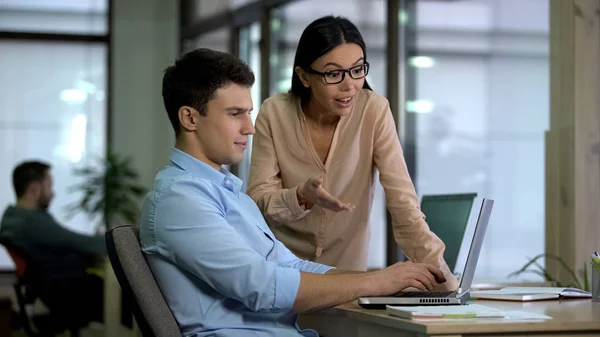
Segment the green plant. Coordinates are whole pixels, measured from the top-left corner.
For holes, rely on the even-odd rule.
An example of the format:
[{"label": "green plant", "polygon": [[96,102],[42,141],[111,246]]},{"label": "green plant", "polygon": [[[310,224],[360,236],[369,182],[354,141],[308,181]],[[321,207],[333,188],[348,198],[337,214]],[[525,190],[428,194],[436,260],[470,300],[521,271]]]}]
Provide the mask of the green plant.
[{"label": "green plant", "polygon": [[104,225],[106,230],[113,228],[120,225],[136,224],[139,212],[139,201],[146,193],[146,189],[138,183],[139,176],[132,166],[130,157],[125,157],[109,152],[105,158],[101,158],[98,164],[75,169],[74,174],[84,180],[70,188],[70,192],[81,192],[82,196],[80,200],[67,206],[68,216],[72,216],[80,212],[88,213],[90,220],[100,218],[98,225]]},{"label": "green plant", "polygon": [[[571,268],[559,257],[555,255],[547,253],[543,253],[536,256],[530,260],[518,270],[513,272],[508,275],[509,278],[521,275],[521,274],[530,273],[538,275],[543,277],[545,281],[553,282],[559,287],[573,287],[588,291],[590,287],[588,277],[587,262],[584,266],[582,273],[581,278],[577,276],[576,272]],[[572,279],[570,282],[562,283],[549,273],[547,269],[538,261],[543,258],[546,259],[551,259],[558,262],[558,263],[569,275]]]}]

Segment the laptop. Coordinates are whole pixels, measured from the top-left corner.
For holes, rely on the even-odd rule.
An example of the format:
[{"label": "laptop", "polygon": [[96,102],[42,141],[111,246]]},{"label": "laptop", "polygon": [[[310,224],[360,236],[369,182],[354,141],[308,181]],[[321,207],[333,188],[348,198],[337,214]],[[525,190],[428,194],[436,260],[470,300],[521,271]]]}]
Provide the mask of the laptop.
[{"label": "laptop", "polygon": [[464,235],[468,222],[470,216],[476,193],[464,193],[466,194],[424,195],[421,202],[421,209],[426,217],[426,221],[431,231],[437,235],[445,243],[444,259],[453,273],[456,267]]},{"label": "laptop", "polygon": [[358,304],[365,308],[375,308],[379,309],[383,308],[387,305],[393,305],[397,306],[404,305],[465,305],[470,298],[470,290],[485,234],[488,224],[494,202],[492,199],[483,199],[481,207],[467,258],[458,289],[454,291],[429,291],[401,292],[394,295],[382,297],[363,297],[358,299]]}]

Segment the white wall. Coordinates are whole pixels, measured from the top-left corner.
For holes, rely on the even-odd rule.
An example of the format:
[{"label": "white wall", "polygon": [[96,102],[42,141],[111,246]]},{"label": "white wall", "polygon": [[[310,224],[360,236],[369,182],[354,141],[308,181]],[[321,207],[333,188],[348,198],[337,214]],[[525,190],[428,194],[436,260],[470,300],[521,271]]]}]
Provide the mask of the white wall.
[{"label": "white wall", "polygon": [[[132,156],[134,166],[139,172],[142,184],[150,187],[157,171],[167,164],[169,151],[174,143],[174,134],[162,102],[161,90],[163,71],[177,59],[179,42],[178,1],[148,0],[129,0],[127,1],[113,1],[111,29],[112,36],[111,43],[111,111],[112,123],[111,132],[112,150],[120,154]],[[122,336],[131,334],[123,332],[120,326],[120,288],[113,273],[105,276],[105,314],[104,318],[105,336]]]}]

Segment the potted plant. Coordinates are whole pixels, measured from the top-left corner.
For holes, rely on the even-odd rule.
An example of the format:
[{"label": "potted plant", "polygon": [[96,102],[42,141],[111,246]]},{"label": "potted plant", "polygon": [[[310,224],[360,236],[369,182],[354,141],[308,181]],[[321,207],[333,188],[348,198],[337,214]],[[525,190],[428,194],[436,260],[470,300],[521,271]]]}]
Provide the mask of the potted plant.
[{"label": "potted plant", "polygon": [[[545,281],[553,282],[558,287],[572,287],[584,290],[585,291],[590,291],[590,287],[588,277],[587,264],[584,264],[584,268],[579,277],[573,269],[569,267],[567,263],[559,257],[555,255],[547,253],[543,253],[536,256],[530,260],[518,270],[513,272],[508,275],[509,278],[517,276],[522,274],[529,273],[535,274],[543,277]],[[550,259],[556,261],[560,267],[564,269],[572,279],[571,281],[565,283],[561,282],[546,269],[539,261],[542,259]]]},{"label": "potted plant", "polygon": [[105,158],[101,159],[99,164],[78,168],[74,170],[75,175],[82,178],[82,182],[71,187],[70,192],[81,192],[82,196],[79,201],[67,206],[70,217],[79,212],[87,213],[91,220],[100,220],[96,226],[109,230],[117,226],[136,224],[139,213],[139,202],[148,190],[138,183],[139,176],[132,166],[130,157],[125,157],[109,152]]}]

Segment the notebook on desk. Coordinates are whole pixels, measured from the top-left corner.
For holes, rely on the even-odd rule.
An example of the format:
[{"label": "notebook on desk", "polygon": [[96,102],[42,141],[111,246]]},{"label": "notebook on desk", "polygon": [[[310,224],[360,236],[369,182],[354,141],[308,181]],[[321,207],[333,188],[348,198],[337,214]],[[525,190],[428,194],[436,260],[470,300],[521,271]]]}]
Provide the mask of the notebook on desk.
[{"label": "notebook on desk", "polygon": [[386,312],[390,315],[397,317],[415,320],[442,319],[453,319],[476,318],[502,318],[506,315],[502,311],[482,305],[472,304],[461,306],[437,306],[433,307],[429,306],[386,306]]},{"label": "notebook on desk", "polygon": [[362,297],[358,299],[358,304],[365,308],[384,308],[388,305],[463,305],[467,303],[475,271],[494,202],[495,201],[488,199],[483,199],[481,207],[473,236],[458,290],[445,292],[433,291],[401,292],[394,295],[382,297]]},{"label": "notebook on desk", "polygon": [[575,288],[549,287],[507,287],[497,290],[475,291],[471,292],[471,298],[478,299],[500,300],[525,302],[529,301],[574,298],[591,298],[591,293]]}]

